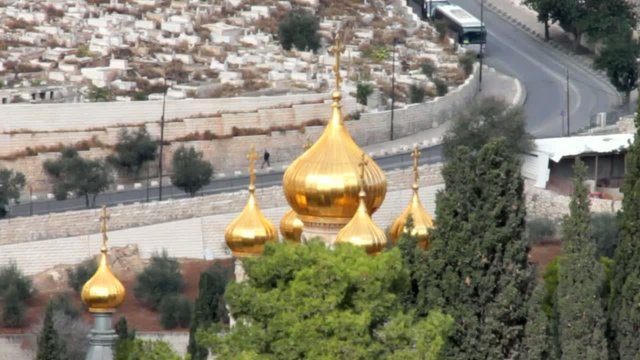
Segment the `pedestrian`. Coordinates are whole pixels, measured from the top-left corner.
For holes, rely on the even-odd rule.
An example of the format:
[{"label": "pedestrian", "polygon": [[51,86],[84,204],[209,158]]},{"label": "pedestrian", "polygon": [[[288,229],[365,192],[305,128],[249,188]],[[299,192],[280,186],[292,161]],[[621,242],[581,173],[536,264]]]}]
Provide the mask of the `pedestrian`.
[{"label": "pedestrian", "polygon": [[267,167],[271,167],[270,162],[270,153],[265,149],[263,157],[263,163],[261,164],[261,168],[263,168],[266,163]]}]

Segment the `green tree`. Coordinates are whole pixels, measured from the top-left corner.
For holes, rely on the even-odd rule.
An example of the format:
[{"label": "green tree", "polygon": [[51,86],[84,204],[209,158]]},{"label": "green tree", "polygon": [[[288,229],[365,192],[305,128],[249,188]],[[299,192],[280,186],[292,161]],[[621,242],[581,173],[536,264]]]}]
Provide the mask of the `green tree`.
[{"label": "green tree", "polygon": [[0,218],[5,217],[8,213],[8,205],[11,200],[19,203],[20,193],[26,184],[26,179],[23,173],[14,171],[7,169],[0,169]]},{"label": "green tree", "polygon": [[614,256],[613,277],[611,284],[611,300],[608,308],[609,310],[610,325],[613,336],[613,357],[618,359],[625,360],[637,359],[640,355],[640,344],[637,340],[637,331],[640,327],[640,313],[638,309],[638,299],[640,299],[640,243],[637,238],[640,233],[640,182],[640,112],[638,112],[635,119],[636,131],[633,144],[631,144],[625,156],[625,176],[622,190],[624,194],[621,215],[621,238]]},{"label": "green tree", "polygon": [[486,144],[499,137],[503,137],[508,150],[516,154],[526,153],[533,148],[532,136],[527,133],[525,128],[526,116],[522,107],[512,107],[503,100],[496,98],[484,98],[473,103],[468,107],[459,111],[453,118],[451,127],[444,136],[443,151],[446,157],[451,157],[460,146],[466,146],[473,152],[478,151]]},{"label": "green tree", "polygon": [[180,357],[172,349],[168,343],[158,340],[154,341],[148,340],[132,339],[134,340],[127,340],[119,344],[115,352],[114,359],[117,360],[180,360]]},{"label": "green tree", "polygon": [[158,145],[150,136],[145,127],[141,127],[135,132],[128,133],[127,129],[122,129],[118,136],[118,142],[115,147],[115,153],[107,158],[109,162],[118,167],[125,170],[128,174],[137,177],[144,163],[155,159]]},{"label": "green tree", "polygon": [[524,359],[529,360],[547,360],[554,359],[550,344],[552,343],[550,328],[550,321],[548,316],[543,309],[543,301],[546,291],[544,283],[540,282],[536,287],[533,292],[530,300],[525,329],[525,335],[523,341],[523,347]]},{"label": "green tree", "polygon": [[467,77],[473,72],[473,68],[477,58],[477,54],[473,52],[469,51],[468,51],[463,54],[464,55],[459,56],[458,60],[458,64],[459,66],[464,72]]},{"label": "green tree", "polygon": [[17,328],[21,327],[25,325],[25,309],[24,300],[21,299],[15,283],[10,285],[8,289],[4,292],[3,297],[2,325],[6,327]]},{"label": "green tree", "polygon": [[546,42],[550,39],[549,30],[550,23],[552,22],[552,13],[554,10],[557,2],[554,0],[525,0],[524,4],[529,7],[533,10],[537,12],[537,20],[544,24],[544,29],[545,31],[544,36]]},{"label": "green tree", "polygon": [[357,85],[356,98],[358,103],[363,105],[367,105],[368,99],[368,98],[373,92],[373,87],[372,85],[368,83],[358,82]]},{"label": "green tree", "polygon": [[74,290],[79,293],[82,289],[84,285],[95,273],[97,269],[98,265],[94,258],[90,258],[77,265],[75,268],[71,268],[67,269],[68,281],[69,286]]},{"label": "green tree", "polygon": [[134,291],[135,297],[143,303],[153,309],[157,309],[165,296],[176,295],[182,291],[185,285],[182,275],[180,272],[178,261],[174,258],[169,257],[167,252],[164,249],[161,255],[155,254],[151,257],[150,264],[138,275]]},{"label": "green tree", "polygon": [[593,239],[597,247],[596,258],[606,257],[611,258],[614,256],[616,247],[617,247],[620,235],[619,223],[616,214],[606,213],[593,213],[591,219],[591,230]]},{"label": "green tree", "polygon": [[88,95],[87,95],[90,102],[107,102],[112,100],[113,99],[113,95],[111,91],[107,88],[99,87],[95,86],[91,86],[89,89]]},{"label": "green tree", "polygon": [[199,291],[198,296],[195,302],[189,335],[189,342],[187,350],[190,355],[192,360],[206,360],[208,355],[208,351],[206,347],[199,344],[196,339],[196,332],[200,329],[206,328],[217,323],[226,322],[228,318],[224,301],[224,294],[226,286],[231,274],[224,268],[215,265],[201,274],[199,282]]},{"label": "green tree", "polygon": [[63,342],[60,338],[54,326],[54,311],[53,306],[48,305],[46,309],[43,327],[38,336],[38,341],[37,360],[62,360],[66,358],[65,356],[66,350]]},{"label": "green tree", "polygon": [[616,36],[611,36],[607,41],[604,47],[596,58],[594,64],[595,67],[606,72],[610,82],[618,91],[624,93],[624,105],[629,106],[630,102],[630,93],[637,88],[639,74],[637,60],[640,56],[640,43],[632,37],[631,29],[624,32],[618,32]]},{"label": "green tree", "polygon": [[0,268],[0,297],[5,296],[10,287],[15,286],[18,298],[22,301],[25,301],[31,298],[34,292],[32,281],[22,273],[22,272],[17,266],[15,262],[10,262],[9,265]]},{"label": "green tree", "polygon": [[404,267],[400,252],[395,249],[371,258],[362,249],[343,244],[330,251],[322,242],[312,242],[305,246],[297,246],[287,243],[268,245],[262,257],[246,260],[244,264],[248,278],[246,282],[229,284],[225,297],[237,324],[224,335],[214,329],[198,333],[198,342],[215,350],[217,359],[335,359],[437,359],[452,322],[451,318],[434,310],[424,319],[415,318],[412,310],[405,307],[402,301],[408,287],[408,273]]},{"label": "green tree", "polygon": [[126,318],[127,317],[121,316],[114,327],[114,329],[118,337],[118,340],[131,340],[135,339],[136,335],[136,334],[135,330],[129,330],[128,325]]},{"label": "green tree", "polygon": [[173,173],[171,177],[172,184],[187,193],[193,197],[201,188],[210,183],[211,178],[213,173],[213,169],[210,163],[202,159],[203,153],[196,151],[193,147],[187,148],[182,146],[174,153],[172,162],[173,166]]},{"label": "green tree", "polygon": [[560,346],[561,358],[566,360],[581,359],[599,360],[608,358],[607,343],[605,335],[606,320],[600,297],[605,279],[604,271],[601,265],[595,258],[595,245],[591,238],[588,191],[584,183],[586,167],[578,158],[574,167],[574,190],[570,204],[570,214],[563,219],[563,240],[562,244],[563,260],[558,273],[557,302],[558,320],[558,334]]},{"label": "green tree", "polygon": [[426,93],[424,87],[415,84],[411,84],[409,90],[409,102],[413,104],[416,103],[421,103],[423,102],[426,95]]},{"label": "green tree", "polygon": [[190,325],[191,315],[191,304],[185,297],[176,295],[168,295],[163,297],[159,305],[160,321],[162,325],[165,329],[172,329],[178,327],[185,328]]},{"label": "green tree", "polygon": [[58,159],[52,160],[46,160],[43,166],[46,173],[51,176],[54,182],[54,194],[57,200],[63,200],[67,198],[69,192],[77,192],[80,196],[84,196],[86,207],[95,206],[95,202],[98,194],[108,189],[113,180],[111,176],[109,168],[103,160],[90,160],[82,158],[74,148],[67,147],[61,151],[61,155]]},{"label": "green tree", "polygon": [[285,50],[290,50],[294,47],[301,51],[311,51],[316,52],[320,45],[320,37],[318,33],[319,27],[318,19],[310,12],[302,8],[295,8],[288,13],[284,20],[280,23],[278,35],[280,43]]},{"label": "green tree", "polygon": [[517,155],[503,138],[489,143],[473,154],[468,148],[460,147],[442,170],[446,190],[436,195],[436,210],[437,226],[432,230],[430,247],[426,258],[422,263],[418,308],[426,310],[439,309],[457,319],[453,335],[443,349],[444,359],[510,359],[519,351],[527,316],[527,306],[533,274],[528,262],[528,242],[525,236],[525,206],[523,194],[523,181],[520,175],[520,163]]}]

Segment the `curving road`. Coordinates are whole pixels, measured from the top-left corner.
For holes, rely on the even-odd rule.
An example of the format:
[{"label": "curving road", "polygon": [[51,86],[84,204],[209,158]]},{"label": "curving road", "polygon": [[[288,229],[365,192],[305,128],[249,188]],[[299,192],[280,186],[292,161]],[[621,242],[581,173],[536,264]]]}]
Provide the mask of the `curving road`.
[{"label": "curving road", "polygon": [[[566,71],[569,70],[571,122],[571,131],[574,132],[589,125],[591,117],[600,112],[610,111],[618,106],[619,98],[617,92],[606,82],[572,63],[569,58],[529,35],[494,13],[485,8],[484,19],[488,34],[485,57],[485,63],[501,72],[519,79],[527,90],[527,99],[525,109],[528,117],[527,130],[536,137],[552,137],[561,135],[562,112],[566,107]],[[464,8],[479,19],[480,15],[480,6],[478,0],[452,0],[452,2]]]}]

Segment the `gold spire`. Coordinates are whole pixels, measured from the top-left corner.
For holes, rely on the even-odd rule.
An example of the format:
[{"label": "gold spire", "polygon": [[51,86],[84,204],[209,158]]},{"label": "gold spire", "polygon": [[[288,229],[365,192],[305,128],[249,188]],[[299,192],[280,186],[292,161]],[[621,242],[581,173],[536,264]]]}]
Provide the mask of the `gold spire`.
[{"label": "gold spire", "polygon": [[417,237],[418,245],[423,249],[427,249],[429,245],[429,233],[433,225],[433,221],[431,217],[424,208],[419,198],[419,191],[418,178],[419,180],[418,163],[420,152],[415,145],[412,156],[413,158],[413,172],[414,180],[412,188],[413,190],[412,197],[409,204],[398,218],[393,223],[389,232],[390,239],[395,244],[403,233],[407,231],[405,226],[409,216],[412,217],[414,225],[411,234]]},{"label": "gold spire", "polygon": [[111,271],[108,264],[107,247],[107,222],[110,217],[105,206],[103,206],[102,213],[100,217],[102,238],[101,253],[98,267],[95,273],[84,285],[81,294],[82,301],[88,306],[90,312],[113,312],[124,300],[126,292],[124,286]]},{"label": "gold spire", "polygon": [[[335,242],[336,244],[345,243],[349,243],[364,248],[367,253],[374,255],[382,251],[386,245],[387,241],[384,231],[375,224],[367,211],[365,203],[365,198],[366,194],[362,186],[359,195],[359,206],[354,216],[338,233]],[[362,152],[361,160],[358,165],[360,169],[360,178],[361,184],[364,184],[365,169],[368,163],[366,159],[366,155]]]},{"label": "gold spire", "polygon": [[[344,225],[353,217],[359,205],[359,195],[360,187],[358,164],[362,150],[355,142],[345,126],[340,102],[341,94],[339,90],[342,79],[340,75],[340,56],[344,48],[339,33],[336,37],[336,43],[331,50],[335,57],[334,71],[336,78],[336,89],[332,92],[331,118],[319,139],[287,168],[283,180],[284,193],[289,204],[303,222],[324,225]],[[365,202],[368,212],[372,214],[382,205],[386,192],[386,180],[383,172],[371,158],[365,156],[368,162],[364,177]]]},{"label": "gold spire", "polygon": [[225,231],[225,238],[227,245],[232,251],[235,257],[256,256],[262,254],[266,241],[277,241],[277,232],[275,226],[264,216],[260,210],[255,197],[255,183],[256,177],[255,162],[258,156],[254,146],[251,146],[250,150],[247,156],[249,163],[249,197],[245,207],[238,217],[231,222],[227,227]]}]

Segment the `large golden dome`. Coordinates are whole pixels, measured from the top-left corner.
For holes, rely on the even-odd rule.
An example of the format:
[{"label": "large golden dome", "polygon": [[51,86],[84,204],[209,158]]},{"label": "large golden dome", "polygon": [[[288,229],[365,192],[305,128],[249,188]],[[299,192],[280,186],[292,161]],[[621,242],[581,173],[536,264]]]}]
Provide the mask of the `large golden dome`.
[{"label": "large golden dome", "polygon": [[297,215],[294,211],[290,209],[282,218],[280,224],[280,232],[284,239],[292,242],[299,243],[301,242],[303,227],[304,225]]},{"label": "large golden dome", "polygon": [[433,220],[421,203],[418,192],[419,188],[418,183],[418,175],[417,162],[419,155],[417,148],[414,148],[413,158],[414,156],[414,182],[412,188],[413,190],[412,197],[409,204],[398,218],[394,222],[391,227],[389,234],[391,241],[396,244],[401,235],[407,231],[405,226],[409,216],[411,216],[413,221],[413,229],[411,235],[416,236],[419,247],[426,250],[429,245],[429,233],[433,226]]},{"label": "large golden dome", "polygon": [[[339,224],[346,224],[354,215],[358,207],[359,182],[358,177],[358,164],[362,150],[353,140],[344,124],[340,102],[341,96],[339,91],[334,91],[331,118],[320,138],[303,154],[288,167],[284,175],[284,191],[287,201],[303,222]],[[368,211],[371,215],[382,205],[386,192],[386,180],[384,174],[371,158],[366,156],[369,165],[365,169],[364,189],[366,194],[365,203]]]},{"label": "large golden dome", "polygon": [[[334,244],[349,243],[364,248],[367,253],[374,255],[382,251],[386,245],[387,241],[384,231],[375,224],[368,212],[365,203],[366,195],[364,190],[359,190],[359,205],[356,212],[353,217],[338,233]],[[364,169],[366,162],[364,159],[364,154],[362,154],[363,162],[361,165]]]},{"label": "large golden dome", "polygon": [[101,249],[100,261],[96,272],[84,285],[81,294],[82,301],[88,306],[90,312],[112,312],[123,303],[126,293],[124,286],[111,271],[108,262],[106,242],[107,241],[106,228],[106,221],[108,218],[106,211],[106,207],[103,207],[103,212],[101,218],[103,243]]},{"label": "large golden dome", "polygon": [[253,146],[248,156],[250,164],[249,175],[250,175],[249,196],[247,203],[245,207],[237,218],[232,221],[227,227],[225,231],[225,237],[226,243],[235,257],[257,256],[263,253],[265,243],[269,241],[277,241],[278,237],[276,228],[262,213],[259,208],[255,196],[255,162],[257,155]]}]

